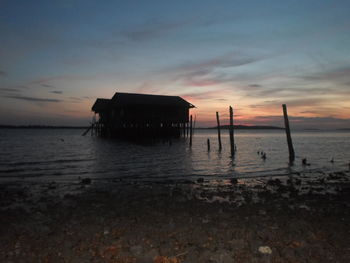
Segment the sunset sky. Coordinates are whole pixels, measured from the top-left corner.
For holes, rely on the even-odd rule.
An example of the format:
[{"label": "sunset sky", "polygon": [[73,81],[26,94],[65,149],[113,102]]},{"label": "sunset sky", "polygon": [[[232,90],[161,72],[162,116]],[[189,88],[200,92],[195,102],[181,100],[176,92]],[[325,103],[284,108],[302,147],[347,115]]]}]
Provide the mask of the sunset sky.
[{"label": "sunset sky", "polygon": [[193,1],[121,1],[63,0],[57,1],[0,0],[0,124],[87,125],[92,116],[91,107],[97,97],[111,98],[116,91],[181,96],[198,107],[194,110],[200,127],[214,125],[216,111],[220,112],[224,124],[227,118],[229,104],[235,109],[235,124],[283,126],[281,104],[287,104],[292,128],[350,128],[350,1],[303,0],[299,1],[264,0],[224,1],[203,0]]}]

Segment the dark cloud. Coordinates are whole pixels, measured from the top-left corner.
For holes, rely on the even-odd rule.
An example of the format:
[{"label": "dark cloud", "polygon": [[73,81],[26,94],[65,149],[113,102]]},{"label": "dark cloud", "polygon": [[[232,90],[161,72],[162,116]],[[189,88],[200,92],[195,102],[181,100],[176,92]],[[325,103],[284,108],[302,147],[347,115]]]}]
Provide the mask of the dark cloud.
[{"label": "dark cloud", "polygon": [[42,98],[34,97],[24,96],[8,95],[9,96],[4,96],[4,97],[13,99],[20,100],[36,102],[51,102],[55,103],[63,101],[61,100],[56,99]]},{"label": "dark cloud", "polygon": [[277,100],[268,100],[264,101],[264,103],[279,103],[279,101]]},{"label": "dark cloud", "polygon": [[79,97],[69,97],[70,99],[80,101],[83,99]]},{"label": "dark cloud", "polygon": [[52,88],[56,88],[54,86],[47,84],[41,84],[42,87]]},{"label": "dark cloud", "polygon": [[182,27],[192,22],[190,21],[168,22],[152,20],[142,25],[140,25],[135,29],[131,29],[127,31],[123,31],[122,34],[126,38],[131,41],[137,42],[142,41],[147,41],[158,37],[164,34]]},{"label": "dark cloud", "polygon": [[50,91],[50,93],[57,94],[63,94],[63,91],[53,90],[55,91]]},{"label": "dark cloud", "polygon": [[308,110],[306,111],[302,111],[299,113],[304,114],[319,114],[319,112],[318,111]]},{"label": "dark cloud", "polygon": [[0,88],[0,91],[11,92],[20,92],[20,90],[15,88]]},{"label": "dark cloud", "polygon": [[252,109],[260,108],[264,108],[267,106],[263,104],[254,104],[252,105],[248,105],[249,108],[254,108]]},{"label": "dark cloud", "polygon": [[0,70],[0,77],[4,77],[7,76],[7,72]]},{"label": "dark cloud", "polygon": [[253,88],[258,88],[263,87],[261,85],[257,84],[251,84],[247,86]]},{"label": "dark cloud", "polygon": [[80,97],[72,97],[74,96],[68,98],[70,102],[74,103],[78,103],[82,101],[84,99]]}]

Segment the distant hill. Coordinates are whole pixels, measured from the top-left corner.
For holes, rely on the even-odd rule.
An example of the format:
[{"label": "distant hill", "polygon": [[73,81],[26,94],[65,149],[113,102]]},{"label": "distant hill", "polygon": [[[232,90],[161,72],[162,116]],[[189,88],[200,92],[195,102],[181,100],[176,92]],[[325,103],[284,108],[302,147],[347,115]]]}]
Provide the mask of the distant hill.
[{"label": "distant hill", "polygon": [[3,128],[20,129],[85,129],[88,127],[86,126],[56,126],[38,125],[0,125],[0,129]]},{"label": "distant hill", "polygon": [[[256,126],[240,125],[234,125],[234,129],[271,129],[280,130],[284,130],[284,128],[273,126]],[[229,125],[221,125],[220,128],[223,129],[229,129]],[[213,127],[209,127],[208,129],[217,129],[217,126]]]}]

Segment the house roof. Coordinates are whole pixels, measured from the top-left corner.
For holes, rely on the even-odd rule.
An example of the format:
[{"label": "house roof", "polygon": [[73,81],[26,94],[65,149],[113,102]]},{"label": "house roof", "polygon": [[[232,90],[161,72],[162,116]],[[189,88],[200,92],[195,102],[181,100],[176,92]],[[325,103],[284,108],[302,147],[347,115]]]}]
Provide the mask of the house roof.
[{"label": "house roof", "polygon": [[196,107],[179,96],[152,95],[148,94],[125,93],[122,93],[118,92],[112,97],[111,102],[112,100],[112,105],[123,105],[121,106],[128,105],[150,105],[165,106],[169,106],[184,107],[191,108]]},{"label": "house roof", "polygon": [[154,106],[164,106],[177,107],[194,108],[195,106],[182,98],[178,96],[153,95],[148,94],[126,93],[117,92],[111,99],[104,99],[98,98],[92,107],[92,111],[98,112],[106,110],[114,106],[116,107],[121,106],[136,106],[134,105],[143,106],[151,105]]},{"label": "house roof", "polygon": [[108,109],[109,109],[110,105],[110,101],[111,101],[110,99],[106,99],[98,98],[95,102],[93,106],[92,107],[92,111],[97,112],[104,111]]}]

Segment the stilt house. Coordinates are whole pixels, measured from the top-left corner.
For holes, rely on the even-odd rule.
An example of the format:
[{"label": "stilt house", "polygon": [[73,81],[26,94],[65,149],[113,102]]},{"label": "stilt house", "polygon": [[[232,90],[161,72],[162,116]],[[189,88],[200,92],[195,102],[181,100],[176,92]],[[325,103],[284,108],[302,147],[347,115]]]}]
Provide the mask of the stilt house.
[{"label": "stilt house", "polygon": [[186,130],[189,122],[189,109],[195,106],[178,96],[151,95],[145,94],[123,93],[118,92],[110,99],[102,99],[98,98],[92,107],[92,111],[100,116],[94,126],[96,133],[102,136],[113,137],[132,137],[136,138],[151,137],[179,137],[186,134]]}]

